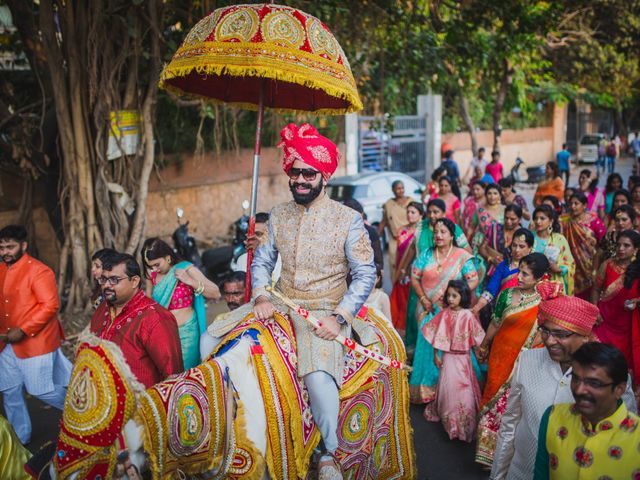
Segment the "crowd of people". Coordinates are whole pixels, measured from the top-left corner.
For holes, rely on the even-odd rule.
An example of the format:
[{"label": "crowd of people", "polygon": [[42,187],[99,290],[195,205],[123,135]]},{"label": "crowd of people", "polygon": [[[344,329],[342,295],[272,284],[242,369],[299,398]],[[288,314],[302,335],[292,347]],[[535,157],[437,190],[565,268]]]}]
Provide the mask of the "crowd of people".
[{"label": "crowd of people", "polygon": [[[611,170],[603,190],[598,186],[599,176],[588,169],[580,170],[577,184],[570,184],[570,155],[565,144],[554,160],[546,164],[546,178],[538,184],[531,206],[516,189],[514,178],[504,175],[498,152],[492,152],[492,162],[485,161],[483,148],[469,165],[470,181],[464,186],[451,149],[443,153],[443,162],[418,201],[403,195],[403,185],[395,183],[392,198],[384,206],[384,223],[397,243],[393,257],[389,257],[392,283],[391,300],[392,322],[405,341],[413,367],[409,382],[412,402],[425,405],[424,416],[428,421],[441,421],[450,438],[476,443],[476,461],[491,471],[491,478],[533,478],[561,478],[575,478],[566,458],[567,449],[549,441],[554,434],[545,423],[568,422],[553,405],[576,400],[575,408],[591,421],[590,432],[598,432],[600,423],[627,418],[635,425],[640,393],[640,242],[639,223],[640,177],[631,175],[625,188],[621,176]],[[605,435],[589,444],[602,476],[607,470]],[[640,468],[637,452],[625,458],[628,467]],[[586,375],[585,368],[590,374],[602,368],[607,381]],[[598,401],[607,397],[608,410]],[[466,186],[465,198],[459,193]]]},{"label": "crowd of people", "polygon": [[[294,312],[289,312],[298,343],[306,347],[297,351],[298,373],[308,390],[311,410],[324,444],[317,463],[321,478],[342,478],[337,458],[339,397],[345,349],[333,339],[354,329],[361,339],[368,338],[355,319],[362,304],[373,307],[391,322],[404,339],[412,367],[408,389],[411,401],[425,405],[425,420],[442,423],[450,438],[476,443],[476,461],[491,470],[491,479],[577,478],[585,467],[598,478],[630,478],[639,471],[640,419],[636,416],[640,386],[640,240],[640,177],[631,176],[625,190],[620,175],[611,172],[603,190],[591,170],[580,171],[577,185],[569,186],[565,149],[546,168],[547,178],[539,185],[531,207],[504,171],[498,151],[486,162],[483,148],[471,164],[467,196],[461,197],[463,179],[450,149],[419,200],[408,197],[401,182],[394,183],[378,229],[367,224],[361,206],[352,199],[341,205],[326,196],[324,187],[338,165],[337,147],[309,125],[289,125],[282,131],[285,169],[293,199],[260,216],[259,233],[246,241],[257,252],[252,264],[253,300],[245,305],[245,273],[236,271],[216,286],[192,264],[177,257],[173,247],[158,238],[149,238],[142,247],[139,258],[107,248],[93,253],[91,271],[94,284],[92,317],[86,333],[117,345],[136,380],[146,387],[203,362],[240,318],[270,319],[276,308],[267,287],[273,285],[320,318],[316,329]],[[0,417],[0,460],[12,451],[5,470],[25,461],[31,430],[24,391],[61,410],[72,366],[60,349],[63,333],[58,317],[58,293],[53,271],[27,253],[27,233],[23,226],[9,225],[0,230],[0,384],[7,421]],[[378,235],[388,229],[390,274],[394,286],[389,297],[382,291],[383,259]],[[207,324],[204,303],[224,298],[230,311]]]}]

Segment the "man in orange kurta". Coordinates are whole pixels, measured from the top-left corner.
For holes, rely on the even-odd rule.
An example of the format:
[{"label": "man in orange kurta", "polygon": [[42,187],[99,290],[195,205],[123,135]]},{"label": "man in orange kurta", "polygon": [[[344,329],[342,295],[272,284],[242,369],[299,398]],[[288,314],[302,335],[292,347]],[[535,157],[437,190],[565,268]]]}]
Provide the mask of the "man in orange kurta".
[{"label": "man in orange kurta", "polygon": [[2,260],[0,267],[0,373],[0,391],[3,395],[4,410],[18,437],[23,444],[29,443],[31,434],[31,423],[23,393],[23,387],[30,394],[56,408],[62,410],[72,366],[60,351],[61,329],[57,315],[59,304],[54,272],[50,268],[27,254],[26,230],[22,226],[10,225],[0,230],[0,256]]}]

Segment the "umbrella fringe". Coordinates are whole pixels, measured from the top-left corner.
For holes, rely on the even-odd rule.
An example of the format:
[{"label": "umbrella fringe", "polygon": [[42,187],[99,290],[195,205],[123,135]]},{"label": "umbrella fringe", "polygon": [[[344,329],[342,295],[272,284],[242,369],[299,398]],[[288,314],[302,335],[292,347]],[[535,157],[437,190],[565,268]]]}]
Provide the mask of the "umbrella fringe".
[{"label": "umbrella fringe", "polygon": [[240,77],[258,77],[287,82],[319,90],[329,95],[349,102],[349,106],[345,108],[323,108],[312,111],[300,109],[269,107],[269,110],[279,113],[312,113],[324,115],[339,115],[362,110],[363,106],[358,96],[341,88],[336,87],[327,82],[309,78],[294,72],[285,72],[267,67],[255,66],[211,65],[204,65],[193,64],[181,66],[169,66],[162,71],[159,87],[184,97],[201,99],[215,103],[225,103],[229,105],[254,111],[258,109],[257,104],[246,102],[228,102],[203,95],[186,92],[179,88],[171,85],[170,80],[177,77],[185,77],[194,71],[199,74],[218,75],[229,74]]}]

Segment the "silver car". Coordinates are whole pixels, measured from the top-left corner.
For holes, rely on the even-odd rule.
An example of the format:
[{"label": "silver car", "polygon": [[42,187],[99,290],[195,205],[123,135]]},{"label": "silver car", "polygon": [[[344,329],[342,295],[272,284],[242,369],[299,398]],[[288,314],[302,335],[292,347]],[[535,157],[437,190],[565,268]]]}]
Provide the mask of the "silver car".
[{"label": "silver car", "polygon": [[577,156],[576,159],[578,164],[583,163],[596,163],[598,160],[598,147],[604,136],[604,134],[597,133],[595,134],[591,134],[583,135],[578,146]]},{"label": "silver car", "polygon": [[401,172],[368,172],[354,175],[333,178],[328,182],[327,191],[331,199],[341,202],[351,197],[361,203],[368,221],[371,225],[376,226],[382,221],[382,205],[393,196],[391,185],[394,181],[399,180],[403,182],[405,189],[405,195],[412,197],[415,201],[420,201],[423,186],[413,178]]}]

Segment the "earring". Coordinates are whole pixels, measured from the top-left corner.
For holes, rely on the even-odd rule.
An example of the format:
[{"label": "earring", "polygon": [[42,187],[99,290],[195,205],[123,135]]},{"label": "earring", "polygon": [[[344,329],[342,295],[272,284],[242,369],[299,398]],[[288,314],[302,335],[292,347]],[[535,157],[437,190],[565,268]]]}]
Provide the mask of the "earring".
[{"label": "earring", "polygon": [[632,257],[631,260],[632,263],[635,262],[637,257],[636,258],[637,252],[635,252]]},{"label": "earring", "polygon": [[170,266],[172,264],[172,260],[170,256],[167,260],[167,262]]},{"label": "earring", "polygon": [[554,233],[553,232],[553,227],[551,224],[548,228],[549,235],[550,234]]}]

